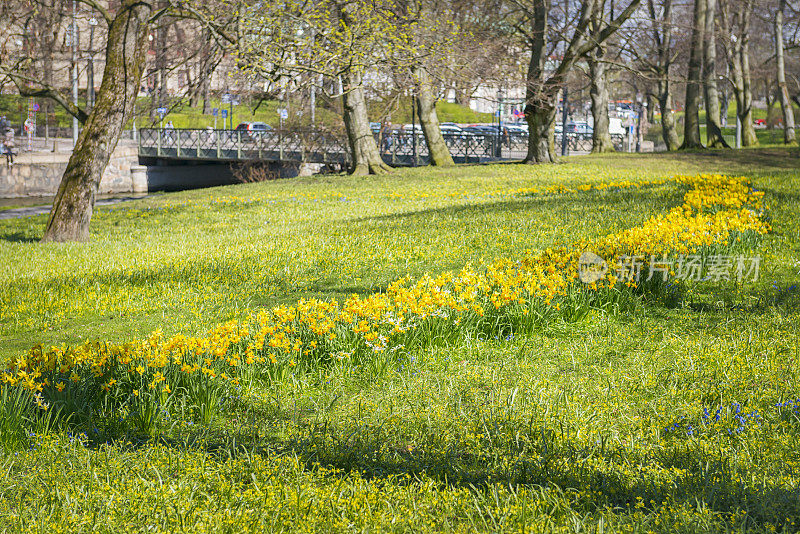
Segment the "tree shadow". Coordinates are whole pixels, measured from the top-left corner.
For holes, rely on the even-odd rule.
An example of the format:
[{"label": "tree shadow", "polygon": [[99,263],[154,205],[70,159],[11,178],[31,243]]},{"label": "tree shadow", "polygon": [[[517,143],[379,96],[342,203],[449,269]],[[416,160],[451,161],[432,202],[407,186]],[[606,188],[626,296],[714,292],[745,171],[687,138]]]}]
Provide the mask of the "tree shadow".
[{"label": "tree shadow", "polygon": [[[551,430],[520,426],[528,446],[518,446],[510,438],[480,452],[463,452],[458,442],[430,449],[400,442],[391,428],[366,425],[355,429],[338,427],[328,421],[311,421],[309,412],[303,438],[267,437],[246,428],[224,435],[197,435],[176,439],[158,439],[159,443],[180,449],[200,449],[222,462],[245,454],[296,457],[306,469],[312,470],[319,466],[330,468],[329,476],[346,478],[356,473],[365,480],[384,480],[392,477],[392,484],[407,483],[421,476],[432,478],[442,487],[483,491],[496,484],[512,487],[552,487],[583,492],[581,505],[596,509],[611,507],[626,513],[635,511],[644,503],[646,510],[657,513],[661,507],[701,505],[723,515],[746,509],[752,527],[781,524],[786,517],[800,517],[800,488],[790,489],[766,483],[753,486],[742,482],[752,479],[752,473],[732,465],[730,459],[688,442],[667,442],[651,449],[636,451],[621,446],[611,447],[575,442]],[[270,410],[259,415],[269,420],[293,420],[298,415],[280,410]],[[150,442],[127,440],[135,448],[150,446]],[[488,427],[507,425],[507,421],[486,420]],[[652,474],[653,467],[664,476]]]},{"label": "tree shadow", "polygon": [[0,240],[17,243],[32,243],[40,241],[41,237],[32,237],[25,233],[18,231],[4,234],[0,234]]},{"label": "tree shadow", "polygon": [[[601,223],[608,222],[607,226],[612,227],[616,224],[636,224],[639,219],[627,221],[627,216],[640,217],[652,206],[656,209],[662,209],[671,204],[679,204],[683,194],[680,190],[668,191],[661,195],[654,195],[653,190],[658,186],[649,184],[638,188],[633,188],[545,193],[532,193],[501,200],[481,202],[471,202],[463,204],[429,208],[356,218],[344,221],[340,224],[365,223],[395,223],[405,225],[426,224],[433,220],[447,221],[453,225],[460,225],[465,220],[469,221],[498,214],[513,216],[517,214],[528,214],[533,218],[538,211],[545,213],[555,210],[559,212],[561,227],[575,220],[597,220],[598,229],[602,234]],[[596,209],[600,206],[611,209]]]}]

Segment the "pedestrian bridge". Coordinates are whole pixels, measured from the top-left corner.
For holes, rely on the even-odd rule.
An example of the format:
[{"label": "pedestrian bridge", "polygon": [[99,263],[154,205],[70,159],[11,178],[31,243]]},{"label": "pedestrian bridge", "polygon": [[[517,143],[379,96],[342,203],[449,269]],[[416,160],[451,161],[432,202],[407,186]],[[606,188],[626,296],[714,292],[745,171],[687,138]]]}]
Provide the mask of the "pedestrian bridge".
[{"label": "pedestrian bridge", "polygon": [[[260,161],[276,163],[311,163],[343,167],[350,163],[350,154],[346,136],[342,133],[320,129],[269,130],[262,132],[250,132],[241,130],[185,129],[140,129],[138,142],[140,158],[151,158],[159,160],[174,160],[216,162],[245,162]],[[507,160],[518,160],[525,157],[527,149],[527,136],[480,135],[459,133],[443,133],[444,137],[455,163],[476,163]],[[375,138],[383,159],[387,164],[399,166],[427,165],[429,161],[427,146],[421,133],[395,131],[387,136],[376,134]],[[588,152],[591,148],[591,139],[577,135],[567,138],[572,152]],[[556,146],[560,146],[560,138],[556,138]]]}]

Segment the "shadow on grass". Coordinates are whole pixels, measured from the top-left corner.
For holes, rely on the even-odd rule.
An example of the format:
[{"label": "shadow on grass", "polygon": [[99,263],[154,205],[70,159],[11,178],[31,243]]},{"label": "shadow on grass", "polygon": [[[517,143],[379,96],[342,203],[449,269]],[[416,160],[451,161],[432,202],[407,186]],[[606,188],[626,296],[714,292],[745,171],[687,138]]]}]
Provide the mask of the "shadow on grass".
[{"label": "shadow on grass", "polygon": [[[731,164],[742,167],[740,172],[751,175],[753,171],[764,172],[779,170],[797,170],[799,164],[800,150],[796,147],[788,147],[786,148],[767,148],[734,150],[728,149],[713,149],[695,150],[677,153],[673,152],[664,152],[652,154],[652,158],[661,158],[686,162],[695,164],[699,162],[710,165],[715,165],[717,169],[722,164]],[[732,172],[732,169],[725,172]]]},{"label": "shadow on grass", "polygon": [[[307,438],[296,440],[258,437],[260,433],[246,430],[225,436],[201,449],[222,461],[245,454],[296,456],[308,470],[318,465],[338,470],[330,476],[347,477],[354,473],[368,480],[397,476],[410,481],[420,476],[431,477],[443,486],[483,491],[491,485],[557,487],[564,491],[580,489],[579,505],[591,510],[608,507],[632,513],[643,503],[646,510],[658,512],[659,508],[684,505],[706,507],[718,513],[748,512],[748,527],[762,527],[769,523],[780,525],[787,518],[800,518],[800,489],[789,489],[764,483],[745,483],[754,480],[751,472],[734,467],[729,459],[691,442],[668,442],[643,452],[600,444],[577,443],[553,430],[522,426],[520,430],[527,445],[519,446],[509,437],[485,448],[480,452],[460,452],[462,444],[450,443],[435,451],[399,442],[390,428],[379,427],[337,428],[327,422],[306,425]],[[160,440],[166,445],[179,448],[193,447],[190,440]],[[291,419],[297,416],[285,413],[269,413],[271,419]],[[507,425],[507,421],[487,420],[488,427]],[[405,483],[396,479],[391,483]]]},{"label": "shadow on grass", "polygon": [[33,237],[23,232],[11,232],[4,234],[0,234],[0,240],[16,243],[32,243],[40,241],[41,237]]},{"label": "shadow on grass", "polygon": [[607,218],[610,213],[606,210],[595,210],[597,206],[604,205],[613,209],[624,210],[628,204],[637,206],[637,212],[642,211],[642,204],[658,204],[658,208],[663,208],[670,203],[679,204],[684,192],[679,188],[668,191],[662,196],[653,195],[653,191],[659,186],[648,184],[637,188],[632,188],[546,193],[530,193],[503,200],[479,202],[380,215],[353,219],[347,222],[393,221],[418,219],[425,220],[435,217],[472,219],[476,216],[497,213],[506,213],[511,214],[528,211],[534,208],[540,208],[546,211],[561,207],[574,206],[587,214],[592,213]]}]

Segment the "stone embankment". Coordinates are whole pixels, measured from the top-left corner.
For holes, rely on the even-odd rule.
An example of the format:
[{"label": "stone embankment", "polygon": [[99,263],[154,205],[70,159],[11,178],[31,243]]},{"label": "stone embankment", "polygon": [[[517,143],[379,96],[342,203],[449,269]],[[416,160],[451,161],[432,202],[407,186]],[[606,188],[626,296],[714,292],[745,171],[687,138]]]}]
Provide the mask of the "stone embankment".
[{"label": "stone embankment", "polygon": [[[21,152],[15,157],[14,166],[8,167],[5,163],[5,158],[0,157],[0,198],[52,196],[56,193],[70,155],[68,150]],[[139,165],[138,153],[136,144],[129,141],[120,141],[101,179],[99,194],[108,194],[134,192],[147,192],[147,179],[146,168]],[[61,146],[65,146],[66,140],[61,140]],[[54,141],[57,149],[59,141]]]}]

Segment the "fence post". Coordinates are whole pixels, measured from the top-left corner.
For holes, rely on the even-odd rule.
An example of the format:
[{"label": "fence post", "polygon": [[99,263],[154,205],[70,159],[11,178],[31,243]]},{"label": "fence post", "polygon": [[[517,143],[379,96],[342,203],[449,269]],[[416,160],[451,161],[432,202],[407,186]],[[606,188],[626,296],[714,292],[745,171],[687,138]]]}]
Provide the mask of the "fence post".
[{"label": "fence post", "polygon": [[240,160],[242,159],[242,130],[236,130],[237,132],[237,159]]},{"label": "fence post", "polygon": [[181,142],[181,130],[175,130],[176,138],[176,146],[177,150],[176,153],[178,158],[180,158]]},{"label": "fence post", "polygon": [[158,128],[157,145],[157,156],[161,156],[162,150],[161,152],[162,142],[162,130]]},{"label": "fence post", "polygon": [[[221,159],[221,147],[220,130],[214,130],[216,138],[217,152],[217,159]],[[224,131],[226,130],[221,130]]]},{"label": "fence post", "polygon": [[466,135],[465,137],[464,152],[464,163],[469,163],[469,155],[470,135]]},{"label": "fence post", "polygon": [[203,131],[199,130],[195,132],[196,134],[196,159],[200,159],[201,155],[202,134],[204,133]]}]

